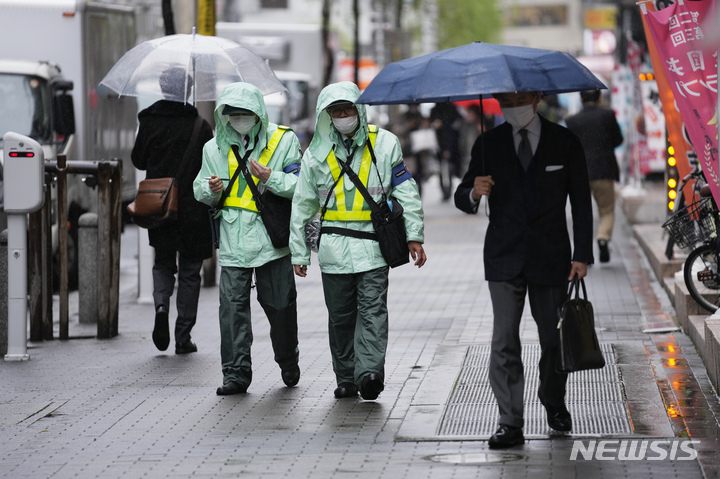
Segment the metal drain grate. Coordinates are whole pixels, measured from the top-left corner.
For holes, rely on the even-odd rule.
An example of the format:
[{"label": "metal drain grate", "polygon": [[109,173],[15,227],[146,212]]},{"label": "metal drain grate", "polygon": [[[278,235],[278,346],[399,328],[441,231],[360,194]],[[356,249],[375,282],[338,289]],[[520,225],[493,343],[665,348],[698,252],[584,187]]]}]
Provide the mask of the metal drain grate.
[{"label": "metal drain grate", "polygon": [[[606,360],[606,367],[599,370],[591,370],[570,374],[567,385],[566,404],[573,417],[572,436],[593,435],[615,435],[630,434],[632,430],[621,388],[621,383],[615,365],[615,355],[611,344],[603,343],[601,348]],[[498,424],[497,406],[488,379],[490,345],[476,345],[469,348],[454,390],[445,408],[438,432],[439,436],[461,436],[488,437],[494,433]],[[540,344],[523,345],[522,358],[525,368],[525,420],[524,435],[529,436],[539,435],[546,436],[554,431],[547,426],[545,408],[540,404],[536,393],[539,386],[538,364],[540,356]]]}]

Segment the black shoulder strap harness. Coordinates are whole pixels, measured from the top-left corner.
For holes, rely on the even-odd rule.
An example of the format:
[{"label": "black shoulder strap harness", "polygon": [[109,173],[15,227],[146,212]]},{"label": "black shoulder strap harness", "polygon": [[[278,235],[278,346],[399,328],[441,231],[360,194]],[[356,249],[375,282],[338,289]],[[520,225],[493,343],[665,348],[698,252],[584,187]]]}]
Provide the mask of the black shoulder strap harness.
[{"label": "black shoulder strap harness", "polygon": [[[261,201],[261,196],[257,186],[253,180],[252,181],[252,176],[248,170],[247,164],[248,156],[248,151],[239,164],[236,170],[234,177],[236,177],[238,171],[241,170],[248,186],[252,192],[258,212],[262,211],[263,207]],[[237,145],[231,145],[233,152],[238,159],[239,157],[239,149]],[[257,143],[257,137],[256,140]]]},{"label": "black shoulder strap harness", "polygon": [[[380,206],[372,197],[355,172],[347,163],[338,158],[336,158],[343,171],[354,184],[357,190],[361,193],[368,204],[372,212],[376,213],[380,211]],[[347,228],[328,226],[322,226],[319,234],[328,233],[353,237],[361,239],[378,240],[377,235],[373,233],[355,230]],[[371,143],[369,137],[366,143],[379,179],[382,191],[383,201],[387,201],[387,197],[385,191],[378,169],[376,157]],[[326,211],[329,199],[337,184],[342,175],[339,175],[333,186],[329,192],[322,210],[321,219],[322,220]]]},{"label": "black shoulder strap harness", "polygon": [[[238,167],[229,182],[227,186],[223,192],[215,207],[216,210],[219,210],[223,208],[225,200],[229,195],[232,189],[233,184],[242,170],[241,165],[246,165],[250,154],[251,154],[252,150],[248,149],[242,159],[239,153],[239,149],[237,145],[231,145],[231,149],[232,149],[235,156],[238,161]],[[257,136],[254,141],[257,142]]]}]

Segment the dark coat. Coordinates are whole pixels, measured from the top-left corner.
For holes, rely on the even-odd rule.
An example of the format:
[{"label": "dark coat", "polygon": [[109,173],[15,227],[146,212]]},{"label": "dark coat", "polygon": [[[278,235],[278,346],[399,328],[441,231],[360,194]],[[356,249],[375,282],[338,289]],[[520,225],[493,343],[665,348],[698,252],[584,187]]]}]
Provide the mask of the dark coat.
[{"label": "dark coat", "polygon": [[[150,179],[155,178],[176,176],[192,134],[198,112],[192,105],[162,100],[139,112],[139,129],[131,157],[133,163],[139,170],[147,170],[146,177]],[[211,232],[207,206],[195,200],[192,185],[202,165],[202,150],[205,143],[213,138],[212,128],[204,119],[197,140],[192,148],[185,170],[176,179],[179,195],[179,221],[169,226],[148,230],[150,245],[156,248],[168,248],[178,251],[190,260],[206,259],[212,256]]]},{"label": "dark coat", "polygon": [[588,170],[589,180],[612,180],[619,181],[619,169],[614,149],[623,142],[623,136],[613,111],[587,102],[581,112],[566,119],[567,128],[578,136],[584,148]]},{"label": "dark coat", "polygon": [[[514,146],[511,127],[507,122],[483,134],[474,145],[469,169],[456,191],[454,199],[456,207],[468,213],[477,213],[477,206],[470,199],[474,178],[482,175],[481,160],[481,144],[485,142],[485,175],[490,175],[495,183],[489,197],[489,222],[484,245],[485,278],[489,281],[509,281],[523,274],[528,282],[551,286],[566,285],[572,261],[593,263],[592,236],[593,220],[590,190],[583,150],[578,138],[567,129],[541,117],[541,131],[539,143],[529,169],[524,172]],[[572,208],[574,251],[571,255],[571,245],[566,218],[566,204],[569,197]]]}]

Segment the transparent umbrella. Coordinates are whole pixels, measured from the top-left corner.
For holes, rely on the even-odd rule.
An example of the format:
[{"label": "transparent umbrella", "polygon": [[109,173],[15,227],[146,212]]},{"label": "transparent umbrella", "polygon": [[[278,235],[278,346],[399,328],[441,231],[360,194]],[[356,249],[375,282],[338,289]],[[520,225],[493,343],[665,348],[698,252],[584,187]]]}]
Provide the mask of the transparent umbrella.
[{"label": "transparent umbrella", "polygon": [[[230,40],[193,33],[171,35],[147,41],[129,50],[112,68],[100,83],[122,96],[157,96],[171,101],[186,102],[190,99],[194,102],[216,100],[225,86],[234,82],[246,82],[257,86],[264,95],[287,90],[282,83],[263,59],[246,48]],[[179,70],[190,74],[179,76],[185,81],[161,85],[160,78],[164,72]],[[186,95],[189,80],[194,82],[190,98]]]}]

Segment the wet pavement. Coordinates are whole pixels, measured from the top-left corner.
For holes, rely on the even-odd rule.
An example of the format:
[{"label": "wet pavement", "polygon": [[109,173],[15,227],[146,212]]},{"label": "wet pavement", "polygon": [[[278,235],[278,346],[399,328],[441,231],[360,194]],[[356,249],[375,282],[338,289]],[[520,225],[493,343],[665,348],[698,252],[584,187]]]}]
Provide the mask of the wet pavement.
[{"label": "wet pavement", "polygon": [[424,190],[428,263],[420,271],[407,265],[390,271],[390,337],[386,368],[386,388],[377,401],[336,400],[327,337],[327,321],[318,266],[312,264],[307,278],[298,278],[301,382],[295,388],[285,388],[272,356],[267,319],[254,302],[253,382],[246,395],[217,397],[214,390],[221,384],[216,286],[203,288],[193,337],[199,353],[182,356],[156,350],[152,344],[153,307],[137,301],[137,230],[126,227],[122,247],[119,336],[108,340],[93,339],[94,326],[78,323],[77,298],[71,296],[70,335],[73,340],[29,343],[29,362],[0,362],[0,478],[230,477],[360,478],[457,478],[540,477],[571,478],[720,477],[718,434],[719,402],[702,362],[688,336],[676,328],[674,309],[649,265],[619,206],[610,263],[591,266],[586,285],[595,309],[597,330],[609,364],[602,371],[572,374],[567,403],[577,426],[570,434],[558,434],[547,428],[543,411],[533,394],[537,378],[537,332],[528,312],[523,319],[522,335],[526,357],[526,444],[503,451],[489,450],[486,440],[496,427],[496,408],[485,379],[492,315],[482,264],[482,247],[487,216],[468,216],[443,201],[432,178]]}]

